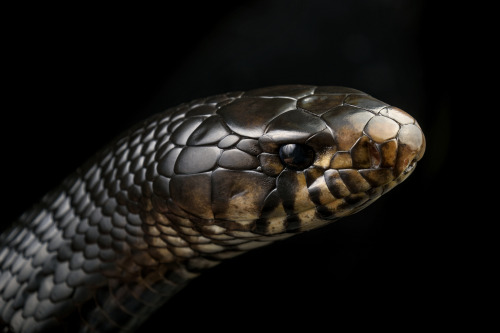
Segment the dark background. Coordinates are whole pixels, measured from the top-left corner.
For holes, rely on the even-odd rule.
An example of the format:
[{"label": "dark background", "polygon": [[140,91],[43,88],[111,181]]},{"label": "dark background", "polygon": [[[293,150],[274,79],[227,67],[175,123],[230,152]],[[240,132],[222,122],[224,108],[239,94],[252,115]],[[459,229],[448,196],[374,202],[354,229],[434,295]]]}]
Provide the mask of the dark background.
[{"label": "dark background", "polygon": [[277,84],[343,85],[359,89],[412,114],[419,122],[427,137],[427,153],[410,178],[364,211],[321,229],[249,253],[215,268],[196,280],[153,317],[146,326],[156,331],[158,325],[168,330],[180,323],[194,330],[208,327],[221,331],[268,328],[292,329],[305,324],[310,331],[333,330],[341,323],[352,325],[367,324],[374,327],[445,327],[451,323],[463,325],[472,320],[464,311],[471,308],[467,241],[459,240],[466,227],[449,212],[458,210],[463,201],[448,201],[443,198],[459,195],[454,165],[460,149],[452,143],[465,107],[460,100],[470,92],[465,83],[471,67],[463,48],[474,40],[463,29],[463,16],[468,9],[430,1],[400,0],[303,1],[255,0],[219,5],[208,2],[201,4],[188,3],[156,8],[117,7],[113,8],[61,7],[35,7],[17,8],[4,12],[11,20],[4,31],[3,46],[2,161],[4,226],[12,221],[107,142],[132,124],[154,113],[198,97]]}]

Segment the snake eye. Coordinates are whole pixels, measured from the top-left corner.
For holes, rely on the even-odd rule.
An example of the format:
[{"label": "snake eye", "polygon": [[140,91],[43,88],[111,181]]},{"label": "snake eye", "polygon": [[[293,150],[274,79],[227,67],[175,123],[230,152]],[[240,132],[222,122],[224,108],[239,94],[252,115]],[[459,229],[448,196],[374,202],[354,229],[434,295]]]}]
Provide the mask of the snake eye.
[{"label": "snake eye", "polygon": [[282,163],[289,168],[295,170],[302,170],[308,167],[313,163],[314,159],[314,151],[308,146],[301,144],[287,144],[280,147],[279,153]]}]

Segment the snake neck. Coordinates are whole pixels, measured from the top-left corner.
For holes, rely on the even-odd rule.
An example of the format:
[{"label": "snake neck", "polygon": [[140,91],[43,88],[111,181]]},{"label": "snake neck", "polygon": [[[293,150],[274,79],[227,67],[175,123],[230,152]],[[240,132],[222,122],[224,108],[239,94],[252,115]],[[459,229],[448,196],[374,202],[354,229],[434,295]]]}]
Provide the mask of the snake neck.
[{"label": "snake neck", "polygon": [[23,331],[23,327],[35,328],[41,331],[61,326],[72,331],[134,330],[154,311],[201,273],[224,260],[269,243],[275,239],[260,240],[260,236],[247,231],[235,231],[230,234],[223,233],[214,225],[202,224],[197,217],[180,216],[171,210],[161,212],[153,207],[159,206],[151,194],[153,185],[144,179],[140,186],[135,184],[151,165],[144,160],[140,169],[131,176],[133,166],[129,165],[127,171],[113,166],[114,171],[108,172],[114,162],[105,155],[96,163],[88,164],[66,179],[60,187],[45,196],[38,204],[21,216],[18,222],[0,237],[0,317],[16,332]]}]

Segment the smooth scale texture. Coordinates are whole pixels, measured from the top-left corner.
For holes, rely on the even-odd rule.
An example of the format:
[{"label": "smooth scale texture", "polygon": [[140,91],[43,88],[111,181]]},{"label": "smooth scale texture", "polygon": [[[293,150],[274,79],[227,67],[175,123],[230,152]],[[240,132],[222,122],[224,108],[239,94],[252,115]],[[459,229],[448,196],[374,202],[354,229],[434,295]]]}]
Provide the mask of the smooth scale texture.
[{"label": "smooth scale texture", "polygon": [[[73,332],[104,332],[134,330],[158,307],[200,273],[225,259],[303,231],[319,227],[362,209],[402,181],[413,171],[425,148],[425,139],[419,126],[411,116],[355,89],[339,87],[299,86],[272,87],[208,97],[183,104],[147,119],[107,146],[15,222],[0,238],[0,325],[14,332],[37,332],[63,328]],[[280,147],[287,144],[307,145],[314,152],[311,164],[298,171],[285,167],[279,156]]]}]

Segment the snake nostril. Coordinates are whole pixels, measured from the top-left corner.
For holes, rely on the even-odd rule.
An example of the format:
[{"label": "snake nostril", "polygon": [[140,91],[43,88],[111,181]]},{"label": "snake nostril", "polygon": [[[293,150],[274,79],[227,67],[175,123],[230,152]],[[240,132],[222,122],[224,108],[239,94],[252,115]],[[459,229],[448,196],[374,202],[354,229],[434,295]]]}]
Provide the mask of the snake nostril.
[{"label": "snake nostril", "polygon": [[375,143],[371,142],[371,144],[369,144],[369,151],[371,164],[371,168],[377,168],[380,166],[381,160],[381,155],[379,149]]},{"label": "snake nostril", "polygon": [[417,163],[417,159],[416,158],[411,161],[403,172],[404,175],[406,175],[412,172],[415,168]]}]

